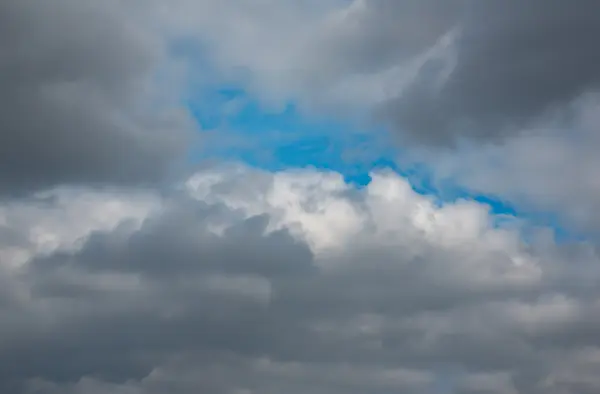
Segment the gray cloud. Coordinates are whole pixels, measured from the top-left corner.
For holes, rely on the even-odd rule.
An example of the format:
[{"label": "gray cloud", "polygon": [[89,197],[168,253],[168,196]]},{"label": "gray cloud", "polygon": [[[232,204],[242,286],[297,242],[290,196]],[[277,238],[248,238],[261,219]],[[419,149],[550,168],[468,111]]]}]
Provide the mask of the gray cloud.
[{"label": "gray cloud", "polygon": [[[377,105],[398,131],[432,143],[447,143],[462,136],[495,139],[504,131],[514,132],[551,109],[560,108],[597,84],[597,58],[593,42],[597,16],[593,2],[537,2],[389,1],[364,0],[324,21],[319,18],[336,0],[304,3],[261,2],[257,13],[235,0],[182,3],[159,14],[137,8],[142,3],[109,1],[101,4],[69,0],[40,4],[25,0],[0,4],[0,79],[4,89],[0,96],[0,193],[53,189],[0,204],[0,391],[19,394],[188,393],[414,393],[433,392],[514,394],[573,394],[598,392],[600,360],[600,276],[597,246],[588,242],[556,243],[547,230],[527,227],[528,241],[523,243],[518,222],[498,225],[482,205],[465,201],[438,207],[394,174],[376,174],[371,185],[360,191],[344,184],[340,175],[308,171],[265,173],[235,167],[203,170],[169,197],[150,191],[91,191],[89,184],[130,185],[157,181],[181,156],[189,123],[184,115],[169,112],[159,76],[170,60],[165,56],[165,30],[209,44],[211,60],[224,69],[244,67],[267,94],[318,98],[315,103],[350,97],[370,111]],[[513,197],[525,194],[542,207],[560,210],[586,230],[596,229],[595,112],[587,118],[576,112],[577,131],[573,138],[545,129],[505,138],[503,145],[486,145],[482,150],[435,157],[440,167],[473,188]],[[556,186],[558,176],[568,179],[568,187]],[[79,188],[54,188],[63,184],[79,184]],[[402,89],[388,82],[403,78]]]},{"label": "gray cloud", "polygon": [[572,2],[552,1],[510,1],[471,2],[463,18],[457,26],[458,32],[452,51],[452,70],[440,86],[435,86],[436,72],[430,69],[440,69],[440,59],[433,59],[426,63],[419,76],[400,97],[386,104],[386,112],[400,131],[422,140],[443,144],[458,137],[495,138],[518,130],[550,111],[560,110],[582,94],[598,88],[600,57],[594,39],[600,32],[600,6],[595,2],[585,0]]},{"label": "gray cloud", "polygon": [[163,61],[164,42],[132,16],[128,16],[118,1],[99,2],[60,0],[52,3],[8,0],[0,5],[1,45],[0,56],[0,131],[0,193],[16,193],[70,183],[143,183],[156,181],[165,175],[174,160],[182,154],[191,124],[184,113],[164,107],[159,101],[169,101],[169,97],[159,97],[152,90],[158,87],[154,81],[158,77],[159,63]]},{"label": "gray cloud", "polygon": [[329,59],[339,61],[332,64],[338,72],[350,72],[371,73],[380,71],[418,55],[426,49],[431,47],[459,21],[466,1],[460,0],[441,1],[437,0],[406,0],[402,1],[384,0],[369,0],[361,2],[355,2],[348,12],[345,20],[325,34],[322,45],[324,58],[320,59],[325,62]]},{"label": "gray cloud", "polygon": [[[550,113],[559,111],[568,119],[568,105],[583,94],[598,90],[600,56],[594,43],[600,24],[600,6],[592,0],[577,0],[572,2],[535,0],[523,1],[428,0],[424,1],[357,0],[350,2],[324,1],[317,4],[310,2],[302,7],[269,1],[261,3],[260,13],[244,12],[243,2],[228,0],[215,5],[198,5],[203,14],[197,18],[193,36],[211,48],[209,61],[216,65],[221,77],[234,77],[244,70],[243,81],[252,93],[270,102],[294,99],[311,110],[350,116],[371,116],[390,125],[395,133],[403,137],[435,145],[448,145],[464,139],[500,141]],[[219,34],[215,20],[226,20],[233,27],[225,34]]]},{"label": "gray cloud", "polygon": [[433,175],[442,189],[443,183],[458,184],[474,193],[493,195],[516,206],[520,210],[553,222],[575,234],[584,235],[586,239],[598,241],[600,227],[599,204],[600,188],[597,173],[600,164],[597,153],[600,141],[597,130],[600,108],[597,95],[589,95],[577,101],[568,109],[572,114],[570,122],[562,122],[554,116],[548,116],[529,128],[523,129],[519,135],[508,136],[503,142],[481,144],[474,150],[472,145],[442,154],[424,151],[411,153],[415,161],[429,163],[433,169]]},{"label": "gray cloud", "polygon": [[[162,200],[160,209],[147,213],[144,220],[126,218],[132,213],[123,209],[125,221],[108,229],[90,227],[74,245],[37,253],[19,269],[6,267],[0,312],[10,323],[0,328],[0,381],[4,389],[17,393],[157,393],[166,391],[185,394],[204,389],[222,394],[254,389],[263,392],[428,392],[446,383],[453,392],[532,393],[585,392],[595,385],[584,373],[596,364],[598,317],[598,258],[582,245],[564,246],[541,242],[521,245],[512,229],[495,229],[486,223],[485,207],[466,203],[439,208],[411,191],[400,177],[382,174],[362,193],[343,186],[340,179],[313,172],[269,175],[246,170],[235,175],[227,171],[198,174],[190,185],[193,197],[181,195]],[[31,232],[42,225],[46,235],[57,233],[46,219],[55,209],[68,220],[89,221],[85,216],[70,218],[68,205],[56,207],[15,229],[16,234],[37,243]],[[347,231],[326,242],[321,237],[343,222]],[[28,216],[29,208],[14,208],[15,215]],[[96,201],[98,211],[105,209],[106,196]],[[121,195],[133,203],[141,197]],[[14,248],[32,248],[21,241]],[[252,196],[244,198],[252,184]],[[230,180],[239,179],[239,189]],[[84,196],[73,194],[74,202]]]}]

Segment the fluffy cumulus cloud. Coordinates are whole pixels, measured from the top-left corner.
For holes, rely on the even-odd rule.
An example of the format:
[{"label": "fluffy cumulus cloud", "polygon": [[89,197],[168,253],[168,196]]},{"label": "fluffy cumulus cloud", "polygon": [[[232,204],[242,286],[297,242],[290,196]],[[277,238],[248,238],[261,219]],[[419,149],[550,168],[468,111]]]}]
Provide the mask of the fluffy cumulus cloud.
[{"label": "fluffy cumulus cloud", "polygon": [[[0,392],[17,394],[312,393],[590,394],[600,392],[600,292],[598,147],[598,90],[600,58],[595,42],[600,24],[597,1],[429,0],[259,0],[145,1],[5,0],[0,3],[0,371]],[[448,180],[482,194],[494,194],[527,209],[555,213],[583,237],[565,241],[532,219],[491,213],[490,207],[469,199],[440,203],[437,198],[417,193],[406,179],[392,171],[377,170],[364,188],[346,183],[342,173],[313,169],[260,170],[247,165],[222,163],[191,172],[188,153],[195,147],[194,123],[182,106],[194,89],[234,84],[268,105],[293,101],[299,108],[347,120],[351,117],[374,119],[410,145],[402,160],[427,162],[435,180]]]},{"label": "fluffy cumulus cloud", "polygon": [[191,393],[199,390],[223,393],[260,392],[337,392],[576,393],[596,392],[600,384],[593,371],[598,365],[597,317],[600,306],[598,256],[586,245],[557,246],[542,228],[530,242],[520,241],[521,224],[493,221],[486,206],[466,201],[439,207],[429,198],[416,193],[404,179],[390,172],[373,173],[373,182],[363,190],[346,184],[339,174],[307,170],[267,173],[240,166],[202,171],[193,176],[174,195],[160,197],[149,192],[130,194],[117,191],[91,192],[59,190],[2,209],[3,225],[11,231],[10,245],[3,245],[2,327],[0,360],[2,389],[19,393]]},{"label": "fluffy cumulus cloud", "polygon": [[597,229],[596,201],[600,201],[596,177],[597,123],[600,58],[594,40],[600,21],[600,5],[593,1],[493,1],[453,0],[401,1],[371,0],[308,2],[301,7],[295,2],[262,2],[249,13],[234,0],[203,8],[215,21],[226,21],[236,27],[225,34],[209,23],[199,23],[194,36],[204,43],[216,68],[227,78],[238,78],[266,101],[289,98],[297,100],[305,109],[361,118],[366,117],[387,125],[404,146],[420,146],[410,156],[434,165],[438,178],[447,178],[479,193],[493,194],[531,209],[557,212],[580,230]]}]

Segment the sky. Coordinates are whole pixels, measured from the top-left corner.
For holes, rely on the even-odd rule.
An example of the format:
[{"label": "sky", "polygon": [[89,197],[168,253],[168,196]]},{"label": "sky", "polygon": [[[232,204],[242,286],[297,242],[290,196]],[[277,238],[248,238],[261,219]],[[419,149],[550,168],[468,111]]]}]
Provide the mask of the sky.
[{"label": "sky", "polygon": [[422,393],[431,394],[590,394],[600,392],[600,147],[600,49],[600,2],[584,0],[287,0],[5,0],[0,3],[0,357],[0,392],[19,394],[275,394]]}]

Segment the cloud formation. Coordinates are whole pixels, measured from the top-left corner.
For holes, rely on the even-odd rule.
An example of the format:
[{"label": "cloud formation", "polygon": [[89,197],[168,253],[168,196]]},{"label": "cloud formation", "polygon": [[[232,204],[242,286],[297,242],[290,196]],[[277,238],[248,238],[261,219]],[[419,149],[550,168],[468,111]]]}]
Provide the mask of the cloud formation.
[{"label": "cloud formation", "polygon": [[[588,394],[600,391],[600,293],[598,147],[598,85],[600,60],[595,43],[600,23],[597,1],[427,0],[193,1],[148,1],[4,0],[0,8],[0,272],[0,392],[20,394],[319,393]],[[585,236],[583,241],[558,242],[551,230],[517,217],[493,215],[485,205],[467,200],[441,204],[414,191],[408,181],[391,171],[374,172],[370,184],[362,189],[345,183],[342,174],[315,170],[264,171],[236,165],[208,167],[188,177],[185,163],[194,126],[181,106],[188,88],[235,82],[249,95],[276,106],[293,100],[302,109],[347,118],[369,116],[390,126],[395,135],[421,142],[422,150],[407,152],[405,160],[425,160],[438,180],[450,179],[477,192],[496,195],[535,209],[556,212]],[[453,150],[433,151],[430,146],[455,145]]]},{"label": "cloud formation", "polygon": [[435,141],[452,139],[454,134],[493,139],[528,125],[548,112],[558,110],[584,94],[598,89],[600,81],[600,54],[596,49],[593,37],[600,32],[600,5],[594,2],[584,1],[569,3],[558,1],[509,1],[470,2],[463,18],[457,26],[459,31],[452,48],[451,70],[447,76],[443,76],[439,87],[436,83],[444,69],[444,62],[435,58],[426,62],[420,75],[400,97],[389,104],[388,112],[400,130]]},{"label": "cloud formation", "polygon": [[0,97],[0,194],[14,194],[38,190],[60,184],[123,184],[150,183],[161,179],[186,148],[192,123],[161,86],[159,73],[164,66],[164,39],[149,30],[145,24],[130,17],[119,1],[100,2],[60,0],[51,3],[26,0],[7,0],[0,5],[0,23],[2,30],[0,41],[0,80],[2,87]]},{"label": "cloud formation", "polygon": [[570,122],[562,122],[558,116],[547,117],[529,128],[522,130],[521,134],[508,137],[502,142],[463,147],[454,152],[433,155],[429,152],[412,152],[413,160],[429,162],[434,168],[433,174],[438,183],[449,182],[462,185],[476,193],[497,196],[516,205],[525,211],[550,214],[556,217],[563,226],[597,243],[600,226],[599,206],[600,192],[597,171],[600,165],[597,153],[600,142],[598,131],[600,108],[598,95],[588,95],[567,108],[572,114]]},{"label": "cloud formation", "polygon": [[[202,171],[189,179],[181,193],[170,197],[91,192],[56,190],[54,199],[37,199],[2,208],[3,221],[22,242],[3,247],[3,274],[2,315],[11,317],[0,333],[3,389],[18,393],[156,393],[160,392],[189,393],[205,390],[221,393],[248,392],[433,392],[440,386],[458,393],[592,393],[600,382],[588,372],[598,367],[598,291],[598,257],[584,245],[558,246],[541,231],[532,243],[522,243],[518,223],[497,227],[483,205],[465,201],[438,207],[427,197],[416,194],[405,180],[391,173],[374,174],[373,182],[362,191],[345,184],[339,174],[312,171],[267,173],[240,167]],[[87,201],[95,215],[76,215],[80,202]]]},{"label": "cloud formation", "polygon": [[593,1],[581,0],[574,2],[533,0],[529,1],[417,0],[357,0],[349,2],[325,1],[320,7],[311,2],[298,10],[297,5],[263,2],[256,13],[237,11],[239,2],[230,0],[219,7],[203,7],[207,14],[223,18],[233,25],[245,25],[222,35],[209,24],[197,36],[211,44],[213,58],[223,71],[244,68],[246,80],[266,97],[295,98],[314,110],[337,108],[342,113],[358,111],[389,123],[398,135],[426,144],[447,145],[463,139],[502,140],[550,113],[561,110],[583,94],[596,91],[600,82],[600,58],[595,43],[600,23],[600,5]]}]

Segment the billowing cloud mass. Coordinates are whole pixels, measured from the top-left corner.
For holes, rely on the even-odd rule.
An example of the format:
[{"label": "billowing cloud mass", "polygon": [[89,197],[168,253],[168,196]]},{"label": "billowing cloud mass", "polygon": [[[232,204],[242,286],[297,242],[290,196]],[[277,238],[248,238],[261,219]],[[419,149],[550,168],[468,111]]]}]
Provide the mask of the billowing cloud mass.
[{"label": "billowing cloud mass", "polygon": [[[3,0],[0,4],[0,342],[0,394],[193,394],[359,393],[506,394],[593,394],[600,392],[600,184],[598,180],[600,55],[595,41],[600,32],[600,3],[589,0],[302,0],[183,0],[179,1]],[[344,121],[371,119],[405,142],[401,163],[425,163],[433,181],[446,182],[481,195],[501,198],[521,209],[555,215],[570,237],[556,237],[554,231],[526,215],[502,215],[471,199],[446,202],[414,191],[407,179],[390,170],[373,171],[371,183],[362,188],[345,182],[343,173],[314,169],[261,170],[244,164],[221,163],[192,170],[196,126],[185,107],[192,90],[234,86],[265,105],[296,104],[301,117],[322,114]],[[217,141],[224,131],[214,130],[210,137]]]},{"label": "billowing cloud mass", "polygon": [[600,385],[594,370],[600,366],[597,336],[600,268],[598,257],[586,245],[558,246],[540,229],[528,244],[519,240],[522,227],[517,223],[496,224],[484,205],[465,201],[438,207],[428,198],[415,193],[407,182],[393,173],[375,173],[368,188],[358,190],[344,183],[338,174],[312,171],[269,173],[237,167],[201,172],[191,177],[179,194],[167,197],[106,191],[101,194],[56,190],[46,196],[2,208],[3,225],[20,241],[3,248],[4,273],[1,310],[3,317],[0,382],[11,392],[135,393],[250,392],[443,392],[441,387],[456,393],[593,393]]}]

